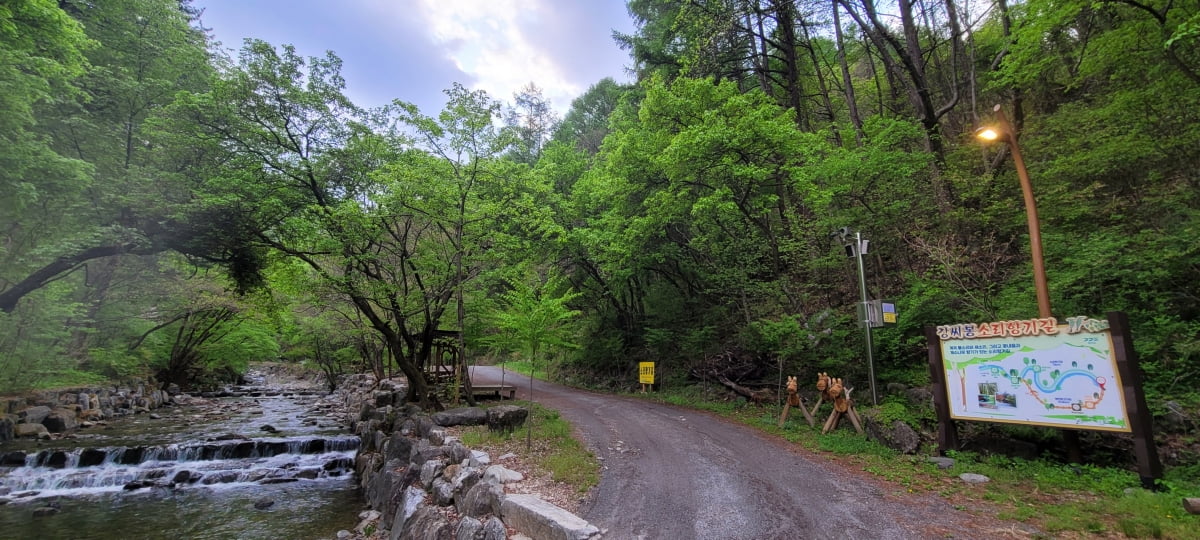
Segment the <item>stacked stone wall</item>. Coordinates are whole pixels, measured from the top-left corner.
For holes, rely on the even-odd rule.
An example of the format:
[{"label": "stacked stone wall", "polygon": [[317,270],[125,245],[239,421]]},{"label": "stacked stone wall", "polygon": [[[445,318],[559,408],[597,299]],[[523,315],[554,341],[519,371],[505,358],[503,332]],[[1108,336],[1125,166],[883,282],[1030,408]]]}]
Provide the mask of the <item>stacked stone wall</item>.
[{"label": "stacked stone wall", "polygon": [[[464,408],[430,414],[413,405],[404,403],[406,388],[402,383],[386,380],[377,383],[372,376],[359,374],[346,377],[338,387],[345,410],[352,411],[351,428],[362,441],[355,463],[360,485],[370,507],[379,513],[380,527],[389,532],[388,539],[445,539],[504,540],[510,528],[548,540],[566,539],[585,540],[600,538],[600,530],[579,517],[534,496],[506,496],[504,484],[523,480],[523,475],[492,463],[488,454],[470,449],[445,430],[448,426],[486,423],[494,429],[512,429],[518,417],[524,419],[525,409],[505,405],[490,409]],[[521,531],[536,525],[536,530]]]}]

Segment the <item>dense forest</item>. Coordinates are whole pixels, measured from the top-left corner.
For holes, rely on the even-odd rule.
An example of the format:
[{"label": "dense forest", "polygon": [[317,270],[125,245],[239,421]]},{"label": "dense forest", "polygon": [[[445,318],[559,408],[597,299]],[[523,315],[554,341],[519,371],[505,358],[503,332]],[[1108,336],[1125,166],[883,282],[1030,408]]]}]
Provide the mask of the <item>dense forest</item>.
[{"label": "dense forest", "polygon": [[875,332],[879,383],[928,383],[924,326],[1033,317],[1037,310],[1022,192],[1007,144],[983,144],[973,135],[1000,104],[1015,127],[1037,198],[1053,313],[1058,317],[1129,313],[1152,409],[1169,400],[1200,408],[1200,1],[1087,0],[959,1],[629,0],[636,31],[613,36],[629,54],[636,84],[599,80],[559,119],[534,83],[508,99],[455,85],[442,111],[420,111],[400,94],[390,106],[366,110],[347,99],[336,54],[306,59],[288,45],[248,40],[234,58],[219,51],[187,0],[17,0],[0,8],[0,392],[135,376],[200,388],[236,376],[249,361],[287,359],[327,369],[404,373],[414,402],[429,398],[422,371],[442,330],[459,331],[470,362],[532,356],[566,379],[619,388],[635,387],[637,361],[656,360],[667,385],[716,374],[747,383],[828,370],[855,382],[866,379],[855,265],[832,232],[845,226],[871,240],[865,274],[870,296],[896,302],[900,324]]}]

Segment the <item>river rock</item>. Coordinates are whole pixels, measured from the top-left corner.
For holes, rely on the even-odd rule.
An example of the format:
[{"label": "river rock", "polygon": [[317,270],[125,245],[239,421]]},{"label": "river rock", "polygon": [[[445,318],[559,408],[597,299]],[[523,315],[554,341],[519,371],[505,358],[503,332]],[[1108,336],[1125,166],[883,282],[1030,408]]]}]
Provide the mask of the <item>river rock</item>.
[{"label": "river rock", "polygon": [[55,507],[47,506],[38,508],[33,511],[33,517],[41,517],[53,515],[59,513],[60,509]]},{"label": "river rock", "polygon": [[207,473],[200,482],[204,485],[211,485],[221,483],[228,483],[235,482],[238,478],[240,472],[233,470],[227,470],[223,471],[216,471]]},{"label": "river rock", "polygon": [[275,501],[269,499],[263,498],[263,499],[256,500],[253,507],[259,510],[264,510],[271,507],[275,504]]},{"label": "river rock", "polygon": [[504,433],[511,433],[524,424],[528,416],[528,409],[512,405],[499,405],[501,406],[492,407],[487,410],[487,423],[489,430]]},{"label": "river rock", "polygon": [[278,429],[271,425],[267,424],[260,427],[260,430],[263,431],[270,433],[278,433]]},{"label": "river rock", "polygon": [[17,424],[14,428],[15,437],[20,438],[25,438],[48,439],[51,437],[47,427],[39,423],[35,424],[24,423],[22,424]]},{"label": "river rock", "polygon": [[294,474],[294,478],[307,479],[311,480],[318,478],[320,475],[321,470],[317,468],[306,468],[298,471]]},{"label": "river rock", "polygon": [[51,433],[63,433],[78,427],[78,421],[75,411],[70,409],[60,408],[52,411],[42,422]]},{"label": "river rock", "polygon": [[431,419],[436,425],[447,427],[461,425],[482,425],[488,422],[488,412],[481,408],[475,407],[466,407],[464,408],[452,409],[432,414]]},{"label": "river rock", "polygon": [[15,437],[15,426],[16,424],[14,419],[8,415],[2,415],[0,418],[0,443],[13,440]]},{"label": "river rock", "polygon": [[22,451],[11,451],[6,453],[0,454],[0,466],[24,466],[26,458],[26,453]]}]

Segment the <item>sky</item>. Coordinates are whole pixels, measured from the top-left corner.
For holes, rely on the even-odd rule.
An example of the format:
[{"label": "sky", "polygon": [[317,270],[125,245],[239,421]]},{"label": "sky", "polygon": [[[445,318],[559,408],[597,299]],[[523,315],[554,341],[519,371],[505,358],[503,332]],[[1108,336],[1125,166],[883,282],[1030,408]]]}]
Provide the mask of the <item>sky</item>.
[{"label": "sky", "polygon": [[560,117],[569,109],[571,101],[606,76],[623,83],[632,80],[626,69],[632,63],[626,51],[621,51],[612,38],[613,29],[630,34],[634,28],[622,0],[193,0],[193,6],[204,10],[200,20],[224,49],[237,51],[245,38],[259,38],[274,45],[293,44],[302,56],[322,56],[329,49],[342,59],[347,96],[358,105],[372,108],[398,99],[416,104],[424,114],[435,116],[445,105],[444,91],[457,81],[470,89],[484,89],[491,97],[511,104],[514,94],[531,82],[538,86]]}]

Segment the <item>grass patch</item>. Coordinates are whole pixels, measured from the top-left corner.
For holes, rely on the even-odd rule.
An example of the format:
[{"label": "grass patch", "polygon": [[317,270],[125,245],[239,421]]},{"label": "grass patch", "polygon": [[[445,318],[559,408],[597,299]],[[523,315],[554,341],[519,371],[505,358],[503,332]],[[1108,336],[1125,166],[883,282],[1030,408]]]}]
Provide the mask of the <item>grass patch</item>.
[{"label": "grass patch", "polygon": [[[819,411],[813,428],[795,408],[782,428],[778,426],[782,406],[756,407],[741,400],[729,401],[705,399],[705,393],[694,387],[672,388],[660,393],[633,395],[652,400],[707,411],[782,437],[807,449],[896,484],[896,493],[932,493],[942,497],[956,508],[993,515],[1001,519],[1028,523],[1050,536],[1123,535],[1130,538],[1194,539],[1200,529],[1200,516],[1186,514],[1179,501],[1184,497],[1200,497],[1200,465],[1167,469],[1160,492],[1141,490],[1138,474],[1121,468],[1059,463],[1043,459],[1029,460],[999,456],[986,456],[970,452],[952,452],[956,465],[944,471],[927,461],[924,455],[904,456],[855,432],[846,421],[840,428],[828,434],[820,434],[821,424],[829,416],[828,406]],[[922,419],[905,417],[911,410],[885,401],[883,418],[916,424]],[[987,475],[992,481],[982,485],[967,485],[956,477],[967,472]]]},{"label": "grass patch", "polygon": [[461,441],[470,448],[490,447],[494,451],[512,452],[527,459],[538,472],[550,475],[553,480],[568,485],[576,493],[586,493],[599,482],[600,462],[574,437],[572,425],[562,418],[557,411],[526,401],[515,401],[508,404],[532,408],[530,423],[532,436],[528,448],[526,444],[527,427],[508,434],[492,432],[485,426],[474,426],[463,428],[460,434]]}]

